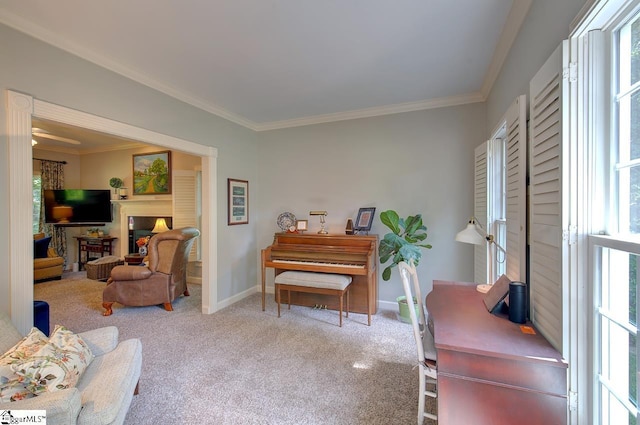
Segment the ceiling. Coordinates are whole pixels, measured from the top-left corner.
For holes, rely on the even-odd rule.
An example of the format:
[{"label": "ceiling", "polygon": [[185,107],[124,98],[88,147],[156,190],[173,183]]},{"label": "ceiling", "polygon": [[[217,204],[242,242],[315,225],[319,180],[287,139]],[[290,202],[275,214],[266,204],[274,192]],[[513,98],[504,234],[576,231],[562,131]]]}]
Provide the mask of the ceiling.
[{"label": "ceiling", "polygon": [[36,148],[46,150],[72,154],[81,154],[98,153],[117,150],[139,148],[147,145],[139,142],[87,129],[50,121],[32,118],[32,140],[38,143]]},{"label": "ceiling", "polygon": [[190,104],[257,131],[483,101],[490,90],[532,0],[208,0],[114,0],[97,2],[82,0],[15,0],[0,2],[0,22]]}]

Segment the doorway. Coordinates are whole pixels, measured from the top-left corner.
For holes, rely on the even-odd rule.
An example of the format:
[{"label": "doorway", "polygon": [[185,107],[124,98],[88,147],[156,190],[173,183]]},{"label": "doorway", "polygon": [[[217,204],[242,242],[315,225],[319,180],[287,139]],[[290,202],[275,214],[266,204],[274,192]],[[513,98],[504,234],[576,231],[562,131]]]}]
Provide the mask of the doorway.
[{"label": "doorway", "polygon": [[32,118],[44,119],[156,145],[178,150],[201,157],[202,175],[202,233],[201,237],[203,266],[202,271],[202,313],[209,314],[217,311],[217,277],[214,271],[217,270],[217,244],[215,236],[217,227],[217,149],[155,132],[39,100],[27,94],[15,92],[8,90],[7,115],[9,155],[9,174],[13,177],[10,186],[9,216],[12,223],[9,234],[10,257],[10,308],[11,318],[20,331],[26,334],[33,324],[33,285],[31,217],[24,214],[25,210],[31,210],[31,198],[23,194],[31,194],[32,174],[32,160],[31,137]]}]

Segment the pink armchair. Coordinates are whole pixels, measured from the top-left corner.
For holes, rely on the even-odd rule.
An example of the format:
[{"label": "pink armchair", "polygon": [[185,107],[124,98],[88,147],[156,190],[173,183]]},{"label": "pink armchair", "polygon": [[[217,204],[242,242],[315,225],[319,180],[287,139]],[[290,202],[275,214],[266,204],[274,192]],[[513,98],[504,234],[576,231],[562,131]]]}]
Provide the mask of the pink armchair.
[{"label": "pink armchair", "polygon": [[189,253],[195,239],[200,233],[196,228],[185,228],[172,230],[154,235],[149,241],[148,266],[134,266],[124,265],[114,267],[103,293],[104,316],[112,315],[112,306],[114,302],[129,306],[146,306],[163,304],[166,311],[173,311],[171,302],[182,294],[189,296],[186,281],[186,272]]}]

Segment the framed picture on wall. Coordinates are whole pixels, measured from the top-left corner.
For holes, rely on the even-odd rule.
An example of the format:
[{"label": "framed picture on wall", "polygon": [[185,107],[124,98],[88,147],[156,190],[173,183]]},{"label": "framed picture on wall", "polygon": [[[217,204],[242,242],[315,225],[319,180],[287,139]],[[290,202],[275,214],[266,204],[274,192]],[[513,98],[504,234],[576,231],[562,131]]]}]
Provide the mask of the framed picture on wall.
[{"label": "framed picture on wall", "polygon": [[171,194],[171,183],[172,179],[171,172],[171,151],[156,152],[137,154],[133,154],[133,195],[146,195]]},{"label": "framed picture on wall", "polygon": [[354,226],[354,231],[359,232],[366,232],[370,231],[374,219],[375,211],[376,207],[369,207],[365,208],[360,208]]},{"label": "framed picture on wall", "polygon": [[228,178],[228,225],[247,224],[248,222],[249,207],[248,198],[248,181]]}]

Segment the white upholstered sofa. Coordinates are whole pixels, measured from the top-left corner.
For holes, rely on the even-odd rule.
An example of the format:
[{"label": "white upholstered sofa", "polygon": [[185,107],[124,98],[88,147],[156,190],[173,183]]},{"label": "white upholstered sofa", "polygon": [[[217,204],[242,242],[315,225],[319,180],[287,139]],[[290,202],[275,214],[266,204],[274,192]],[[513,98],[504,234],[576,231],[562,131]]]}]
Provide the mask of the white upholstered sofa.
[{"label": "white upholstered sofa", "polygon": [[[118,328],[111,326],[84,332],[79,334],[89,347],[95,356],[82,375],[75,387],[42,394],[36,397],[10,402],[0,402],[0,411],[11,410],[46,410],[47,425],[90,424],[122,424],[128,411],[140,377],[142,358],[141,343],[139,339],[129,339],[118,343]],[[0,312],[0,355],[13,347],[22,337],[5,313]]]}]

